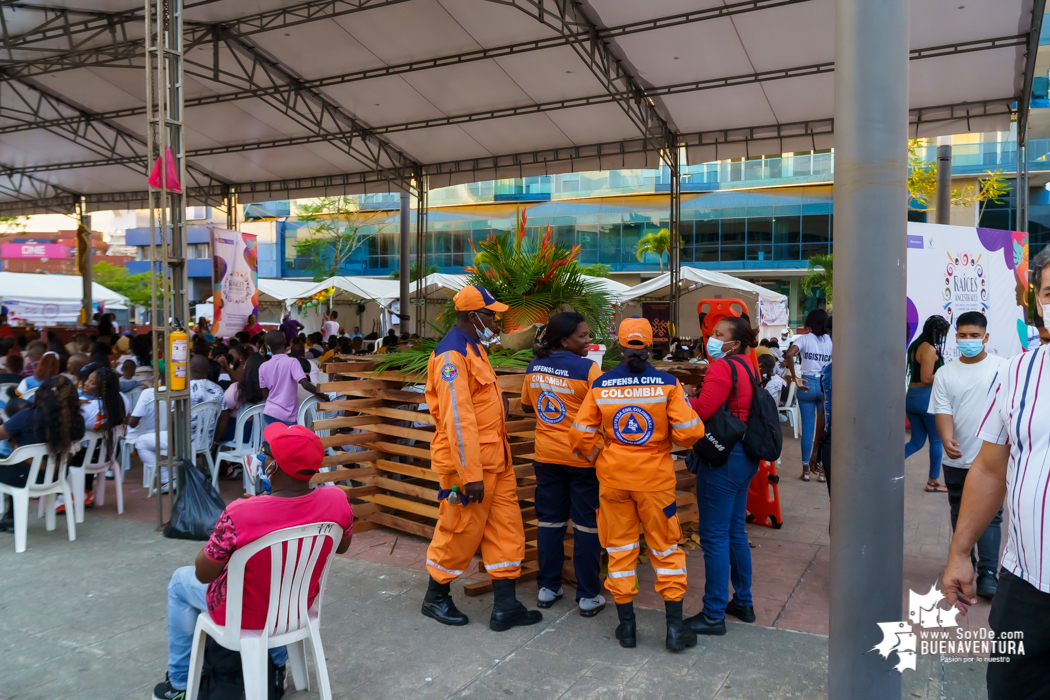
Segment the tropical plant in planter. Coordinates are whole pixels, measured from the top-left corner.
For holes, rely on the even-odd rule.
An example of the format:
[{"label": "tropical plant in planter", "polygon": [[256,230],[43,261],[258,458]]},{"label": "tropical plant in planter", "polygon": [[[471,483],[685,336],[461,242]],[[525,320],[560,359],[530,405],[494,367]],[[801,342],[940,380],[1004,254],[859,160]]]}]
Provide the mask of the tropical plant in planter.
[{"label": "tropical plant in planter", "polygon": [[498,300],[510,307],[504,314],[504,332],[511,332],[534,323],[544,323],[550,314],[567,305],[587,318],[592,334],[598,335],[604,332],[610,316],[602,311],[612,304],[609,295],[601,289],[601,283],[586,278],[578,262],[579,246],[569,249],[554,242],[550,224],[541,239],[536,241],[526,236],[527,214],[520,210],[516,217],[516,232],[494,233],[472,247],[475,253],[474,266],[466,268],[468,283],[484,287]]}]

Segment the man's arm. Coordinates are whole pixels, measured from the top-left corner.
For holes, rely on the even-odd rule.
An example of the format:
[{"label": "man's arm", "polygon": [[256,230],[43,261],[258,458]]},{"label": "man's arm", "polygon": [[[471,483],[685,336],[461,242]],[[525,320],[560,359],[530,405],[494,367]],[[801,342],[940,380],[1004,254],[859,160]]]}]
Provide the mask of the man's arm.
[{"label": "man's arm", "polygon": [[195,560],[195,573],[197,580],[204,584],[208,584],[219,578],[226,566],[226,561],[215,561],[206,554],[207,544],[198,554]]},{"label": "man's arm", "polygon": [[484,496],[483,474],[477,421],[468,379],[468,366],[465,357],[461,353],[448,351],[432,359],[428,371],[434,378],[432,385],[442,409],[441,423],[436,427],[444,432],[449,442],[450,450],[457,473],[464,483],[464,494],[472,501],[481,501]]},{"label": "man's arm", "polygon": [[299,385],[309,392],[323,399],[327,399],[327,395],[322,392],[317,386],[310,382],[307,377],[304,377],[299,380]]},{"label": "man's arm", "polygon": [[592,463],[600,451],[600,446],[599,442],[602,434],[602,424],[603,416],[594,399],[592,389],[585,397],[573,421],[569,434],[569,445],[575,455]]},{"label": "man's arm", "polygon": [[966,478],[957,524],[951,544],[947,565],[942,577],[945,595],[949,605],[957,604],[965,616],[968,606],[976,604],[974,583],[975,575],[969,554],[1002,505],[1006,494],[1006,475],[1011,445],[1001,445],[985,441]]},{"label": "man's arm", "polygon": [[935,424],[942,443],[945,454],[952,459],[960,459],[962,455],[959,442],[954,439],[954,422],[951,414],[939,413],[935,413]]}]

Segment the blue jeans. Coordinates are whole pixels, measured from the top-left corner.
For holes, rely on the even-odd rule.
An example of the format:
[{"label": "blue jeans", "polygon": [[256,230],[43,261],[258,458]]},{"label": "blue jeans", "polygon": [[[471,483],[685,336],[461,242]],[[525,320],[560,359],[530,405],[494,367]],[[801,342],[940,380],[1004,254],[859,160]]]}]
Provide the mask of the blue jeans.
[{"label": "blue jeans", "polygon": [[538,585],[556,593],[560,588],[564,561],[564,538],[570,516],[574,526],[573,566],[577,579],[576,600],[595,598],[600,594],[600,561],[602,549],[598,536],[596,515],[599,503],[599,484],[593,468],[567,466],[534,462],[536,478],[535,510],[538,521],[537,540],[539,572]]},{"label": "blue jeans", "polygon": [[911,429],[911,438],[905,447],[905,460],[924,446],[928,436],[930,441],[929,458],[929,479],[934,480],[939,478],[943,452],[942,442],[936,429],[935,416],[928,411],[933,386],[924,386],[908,388],[906,399],[906,413]]},{"label": "blue jeans", "polygon": [[818,404],[823,403],[823,394],[821,390],[819,377],[803,375],[802,380],[808,384],[808,388],[798,387],[796,393],[801,415],[801,454],[803,465],[808,464],[811,457]]},{"label": "blue jeans", "polygon": [[758,462],[745,454],[742,445],[738,444],[733,448],[726,464],[720,467],[710,467],[701,463],[696,476],[696,492],[699,511],[699,534],[705,562],[705,592],[703,598],[703,613],[712,619],[723,619],[729,599],[728,584],[731,578],[734,591],[734,601],[741,606],[752,606],[751,586],[752,574],[750,548],[745,530],[745,517],[748,488],[758,469]]},{"label": "blue jeans", "polygon": [[[168,587],[167,617],[169,654],[168,669],[168,678],[174,688],[182,690],[186,688],[194,633],[198,614],[207,610],[206,596],[207,586],[196,579],[194,566],[184,566],[174,572]],[[271,658],[277,666],[283,666],[289,658],[285,646],[270,649]]]}]

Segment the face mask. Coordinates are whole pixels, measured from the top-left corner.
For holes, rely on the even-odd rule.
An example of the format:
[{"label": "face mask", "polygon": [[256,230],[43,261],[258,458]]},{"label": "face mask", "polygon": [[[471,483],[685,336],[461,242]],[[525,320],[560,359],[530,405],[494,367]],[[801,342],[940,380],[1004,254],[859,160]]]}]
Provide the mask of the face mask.
[{"label": "face mask", "polygon": [[963,339],[957,341],[957,346],[961,354],[968,358],[976,357],[978,355],[984,350],[984,342],[980,339]]},{"label": "face mask", "polygon": [[488,341],[494,338],[495,332],[489,329],[486,325],[482,324],[481,329],[474,323],[475,330],[476,330],[481,341]]},{"label": "face mask", "polygon": [[1047,323],[1047,319],[1050,319],[1050,304],[1041,305],[1042,312],[1043,326],[1050,327]]},{"label": "face mask", "polygon": [[713,337],[710,337],[707,342],[706,347],[706,351],[709,359],[713,361],[724,358],[726,354],[722,349],[724,342]]}]

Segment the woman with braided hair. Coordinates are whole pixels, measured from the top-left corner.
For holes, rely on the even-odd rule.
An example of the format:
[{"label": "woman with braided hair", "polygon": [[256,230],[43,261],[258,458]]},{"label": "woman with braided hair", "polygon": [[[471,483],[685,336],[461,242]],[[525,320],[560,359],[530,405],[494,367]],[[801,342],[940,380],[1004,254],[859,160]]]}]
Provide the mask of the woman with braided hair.
[{"label": "woman with braided hair", "polygon": [[[80,410],[86,429],[104,433],[105,437],[98,445],[96,449],[103,450],[104,458],[109,461],[115,453],[117,437],[114,429],[123,424],[130,410],[128,399],[119,389],[120,376],[111,368],[92,363],[81,370],[79,377],[82,383],[83,397],[80,404]],[[86,474],[85,479],[85,507],[91,507],[93,503],[93,490],[94,474]],[[71,464],[79,466],[84,463],[85,453],[82,449],[72,460]]]},{"label": "woman with braided hair", "polygon": [[605,607],[605,600],[600,594],[600,545],[597,532],[598,482],[594,467],[584,458],[573,453],[567,438],[575,416],[593,383],[601,374],[600,366],[586,357],[590,343],[589,329],[584,317],[577,312],[556,313],[539,332],[533,347],[535,358],[528,367],[521,398],[523,410],[536,416],[536,448],[534,465],[536,477],[535,508],[538,520],[539,608],[549,608],[563,596],[561,578],[564,555],[564,538],[570,517],[574,527],[573,563],[577,581],[576,599],[582,617],[593,617]]},{"label": "woman with braided hair", "polygon": [[[79,401],[75,385],[67,378],[60,375],[46,380],[34,394],[32,407],[19,412],[0,427],[0,440],[8,439],[13,447],[42,443],[48,447],[49,459],[60,459],[68,454],[73,444],[82,440],[85,432],[84,421],[79,409]],[[28,478],[30,462],[0,466],[0,481],[18,487],[24,487]],[[0,531],[13,531],[13,514],[8,514],[0,523]]]}]

